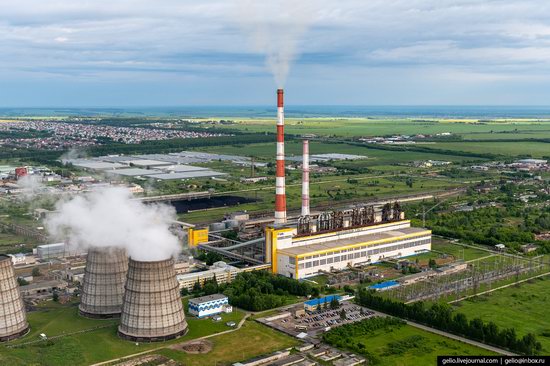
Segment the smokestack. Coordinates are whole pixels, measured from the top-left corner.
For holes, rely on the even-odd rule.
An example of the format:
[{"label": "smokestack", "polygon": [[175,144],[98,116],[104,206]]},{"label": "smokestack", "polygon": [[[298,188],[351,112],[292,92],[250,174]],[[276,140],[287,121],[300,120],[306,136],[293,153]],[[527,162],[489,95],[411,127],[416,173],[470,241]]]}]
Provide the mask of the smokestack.
[{"label": "smokestack", "polygon": [[130,258],[129,262],[122,308],[121,321],[117,331],[120,337],[138,342],[163,341],[176,338],[183,335],[187,332],[187,326],[175,271],[173,259],[147,262],[134,260]]},{"label": "smokestack", "polygon": [[310,206],[309,183],[309,140],[303,140],[303,152],[302,167],[303,171],[302,182],[302,202],[301,215],[306,216],[310,214]]},{"label": "smokestack", "polygon": [[79,305],[79,311],[82,316],[93,318],[111,318],[120,316],[124,291],[124,287],[128,265],[128,259],[125,250],[117,248],[90,248],[88,252],[82,288],[81,301]]},{"label": "smokestack", "polygon": [[12,261],[10,257],[2,254],[0,258],[0,341],[8,341],[22,336],[27,333],[29,326],[26,317],[25,309],[16,279]]},{"label": "smokestack", "polygon": [[282,224],[286,223],[286,204],[285,181],[285,167],[284,144],[284,93],[283,89],[277,89],[277,141],[276,164],[276,189],[275,212],[275,224]]}]

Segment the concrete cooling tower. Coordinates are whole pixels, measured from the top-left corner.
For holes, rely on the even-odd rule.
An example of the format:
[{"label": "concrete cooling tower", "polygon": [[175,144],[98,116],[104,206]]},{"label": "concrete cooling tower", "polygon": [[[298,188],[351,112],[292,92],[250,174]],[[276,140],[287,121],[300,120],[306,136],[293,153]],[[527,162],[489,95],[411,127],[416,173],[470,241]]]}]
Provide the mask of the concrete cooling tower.
[{"label": "concrete cooling tower", "polygon": [[134,260],[130,258],[123,302],[121,320],[118,331],[120,337],[134,341],[161,341],[176,338],[186,333],[187,327],[174,266],[174,259],[160,261],[144,262]]},{"label": "concrete cooling tower", "polygon": [[11,258],[6,255],[0,255],[0,341],[6,341],[17,338],[25,334],[29,328],[23,303],[18,284],[16,280]]},{"label": "concrete cooling tower", "polygon": [[86,265],[83,282],[79,311],[82,316],[93,318],[111,318],[120,316],[124,291],[124,287],[128,265],[128,258],[125,251],[121,249],[109,248],[91,248],[88,252]]}]

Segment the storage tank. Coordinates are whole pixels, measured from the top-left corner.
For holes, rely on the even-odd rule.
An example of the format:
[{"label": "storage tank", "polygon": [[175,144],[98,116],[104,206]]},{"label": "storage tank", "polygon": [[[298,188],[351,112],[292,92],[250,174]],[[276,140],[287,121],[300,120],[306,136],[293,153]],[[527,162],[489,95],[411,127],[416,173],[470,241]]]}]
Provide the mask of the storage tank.
[{"label": "storage tank", "polygon": [[119,336],[125,339],[143,342],[162,341],[179,337],[186,333],[187,327],[174,266],[174,259],[159,261],[138,261],[130,258],[128,269],[122,308],[121,321],[118,330]]},{"label": "storage tank", "polygon": [[125,250],[116,248],[91,248],[88,252],[82,288],[81,301],[79,307],[79,311],[82,316],[93,318],[111,318],[120,316],[124,291],[124,287],[128,265],[128,258]]},{"label": "storage tank", "polygon": [[12,261],[10,257],[2,254],[0,257],[0,341],[6,341],[14,339],[26,334],[29,328],[27,320],[23,301],[15,275]]}]

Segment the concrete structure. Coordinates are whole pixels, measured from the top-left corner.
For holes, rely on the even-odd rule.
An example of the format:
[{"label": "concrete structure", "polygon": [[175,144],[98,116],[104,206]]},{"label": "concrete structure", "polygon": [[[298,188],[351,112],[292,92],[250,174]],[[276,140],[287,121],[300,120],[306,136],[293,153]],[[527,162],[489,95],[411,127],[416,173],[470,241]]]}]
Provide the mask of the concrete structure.
[{"label": "concrete structure", "polygon": [[275,224],[282,224],[286,223],[286,204],[285,181],[285,163],[284,140],[284,93],[283,89],[277,89],[277,139],[276,162],[276,187],[275,210]]},{"label": "concrete structure", "polygon": [[174,262],[172,258],[166,260],[145,262],[134,260],[130,258],[129,262],[121,315],[121,323],[118,328],[118,333],[120,337],[138,342],[162,341],[179,337],[186,333],[187,327],[174,266]]},{"label": "concrete structure", "polygon": [[228,297],[224,295],[220,294],[212,294],[214,295],[209,295],[192,299],[189,300],[189,313],[199,318],[232,311],[232,307],[229,304]]},{"label": "concrete structure", "polygon": [[80,255],[85,254],[76,248],[72,248],[68,245],[64,243],[55,243],[51,244],[39,245],[36,249],[36,254],[38,258],[43,260],[46,259],[57,258],[61,258]]},{"label": "concrete structure", "polygon": [[0,341],[6,341],[17,338],[23,335],[28,331],[29,327],[22,298],[16,278],[12,262],[10,257],[5,255],[0,255]]},{"label": "concrete structure", "polygon": [[121,249],[109,248],[94,248],[89,250],[83,280],[81,300],[79,307],[80,314],[86,317],[97,318],[108,318],[120,316],[124,291],[124,287],[128,265],[128,259],[125,251]]},{"label": "concrete structure", "polygon": [[427,251],[431,249],[431,231],[420,228],[412,228],[409,220],[400,220],[385,222],[379,222],[369,225],[354,227],[345,227],[341,229],[322,232],[316,232],[305,235],[297,235],[297,227],[266,227],[266,257],[271,260],[272,272],[289,277],[299,279],[316,275],[321,271],[341,270],[351,266],[366,265],[381,261],[387,258],[395,258],[408,256]]},{"label": "concrete structure", "polygon": [[310,207],[309,184],[309,141],[304,139],[303,144],[303,157],[302,168],[303,172],[302,179],[302,199],[301,216],[308,216],[310,213]]}]

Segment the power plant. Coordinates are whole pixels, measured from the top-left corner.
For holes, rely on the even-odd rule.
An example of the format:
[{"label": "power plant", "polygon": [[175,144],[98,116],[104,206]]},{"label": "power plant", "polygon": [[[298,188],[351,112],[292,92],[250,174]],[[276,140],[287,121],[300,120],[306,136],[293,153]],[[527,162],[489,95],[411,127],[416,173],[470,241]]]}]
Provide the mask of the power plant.
[{"label": "power plant", "polygon": [[0,341],[6,341],[14,339],[26,334],[29,328],[27,320],[23,301],[19,290],[19,286],[16,279],[11,257],[2,254],[0,257]]},{"label": "power plant", "polygon": [[190,235],[190,246],[217,253],[232,259],[245,262],[258,268],[268,265],[273,273],[299,279],[313,276],[325,272],[337,271],[352,267],[368,265],[378,262],[417,254],[431,249],[431,230],[411,227],[410,221],[406,220],[398,202],[384,202],[378,206],[357,204],[342,210],[332,210],[316,213],[310,213],[309,174],[309,140],[303,140],[301,215],[287,220],[287,213],[285,187],[284,108],[284,93],[282,89],[277,89],[277,139],[276,162],[276,188],[275,211],[273,220],[264,220],[265,226],[264,237],[244,242],[227,242],[215,234],[209,235],[208,229],[193,229],[202,236]]},{"label": "power plant", "polygon": [[158,261],[138,261],[130,258],[129,262],[122,307],[121,322],[118,329],[119,336],[128,340],[149,342],[154,341],[162,341],[176,338],[185,334],[187,330],[187,324],[185,317],[174,266],[174,259],[170,259]]},{"label": "power plant", "polygon": [[82,287],[81,300],[79,307],[79,311],[82,316],[93,318],[111,318],[120,316],[124,291],[124,287],[128,265],[128,258],[125,250],[117,248],[90,248],[88,252]]}]

